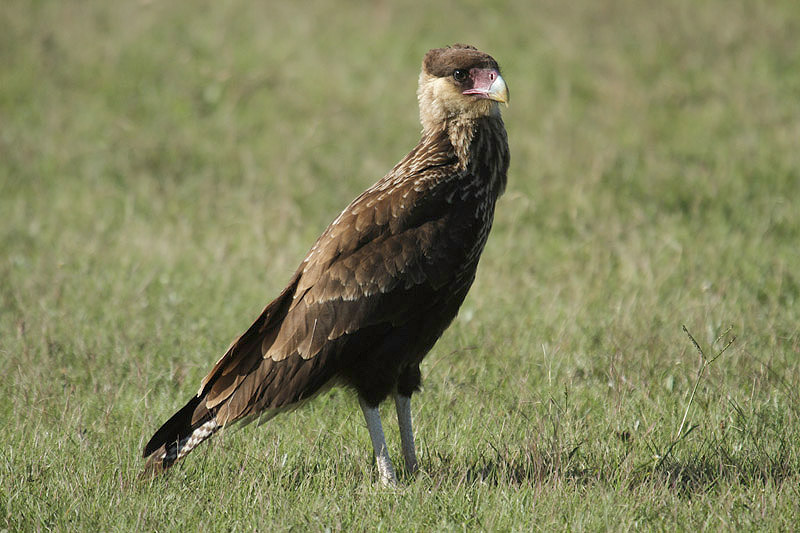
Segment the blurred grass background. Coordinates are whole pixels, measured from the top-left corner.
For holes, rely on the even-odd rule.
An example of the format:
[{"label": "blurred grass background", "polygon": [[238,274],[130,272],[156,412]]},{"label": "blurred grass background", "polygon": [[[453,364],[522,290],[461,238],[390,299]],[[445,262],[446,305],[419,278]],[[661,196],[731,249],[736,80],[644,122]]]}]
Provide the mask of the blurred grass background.
[{"label": "blurred grass background", "polygon": [[[10,0],[0,8],[0,397],[0,527],[15,530],[448,530],[791,529],[800,519],[800,397],[800,210],[800,4],[788,1],[642,1],[373,3],[314,1],[305,3],[32,1]],[[508,184],[474,287],[457,320],[423,365],[425,390],[413,404],[423,472],[394,493],[374,487],[369,438],[352,394],[340,389],[263,427],[225,433],[162,481],[137,483],[142,446],[159,424],[189,397],[211,364],[281,288],[318,234],[351,199],[390,169],[419,139],[415,81],[425,51],[454,42],[472,43],[496,57],[511,88],[511,105],[504,113],[513,155]],[[681,325],[686,325],[709,359],[735,340],[702,376],[690,402],[701,359]],[[393,454],[399,461],[399,441],[391,408],[384,420]],[[675,439],[688,405],[688,435]]]}]

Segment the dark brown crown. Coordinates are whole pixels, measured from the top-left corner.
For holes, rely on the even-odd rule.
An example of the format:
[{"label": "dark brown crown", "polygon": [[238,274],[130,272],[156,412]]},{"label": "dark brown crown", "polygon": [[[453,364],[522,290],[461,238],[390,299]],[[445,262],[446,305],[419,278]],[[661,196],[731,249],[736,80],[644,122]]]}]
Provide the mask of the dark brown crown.
[{"label": "dark brown crown", "polygon": [[449,76],[457,69],[461,69],[468,70],[472,68],[490,68],[499,71],[499,67],[496,61],[490,56],[478,50],[472,46],[464,44],[455,44],[449,47],[434,49],[430,50],[425,56],[423,60],[423,67],[424,71],[434,76],[439,77]]}]

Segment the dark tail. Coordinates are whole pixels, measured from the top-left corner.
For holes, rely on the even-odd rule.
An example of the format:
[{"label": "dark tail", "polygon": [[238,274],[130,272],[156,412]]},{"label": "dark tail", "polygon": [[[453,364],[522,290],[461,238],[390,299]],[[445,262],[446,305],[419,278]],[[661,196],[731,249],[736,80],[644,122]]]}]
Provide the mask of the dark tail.
[{"label": "dark tail", "polygon": [[210,437],[221,427],[205,406],[202,398],[195,396],[181,409],[159,428],[144,448],[143,456],[147,459],[141,477],[153,477],[163,472],[194,449],[199,444]]}]

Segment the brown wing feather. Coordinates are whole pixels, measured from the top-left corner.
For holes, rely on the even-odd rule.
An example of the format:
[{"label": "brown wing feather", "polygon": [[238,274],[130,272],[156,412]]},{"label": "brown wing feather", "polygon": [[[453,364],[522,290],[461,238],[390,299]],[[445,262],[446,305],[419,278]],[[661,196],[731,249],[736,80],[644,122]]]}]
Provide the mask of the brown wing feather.
[{"label": "brown wing feather", "polygon": [[[205,396],[205,408],[216,409],[216,420],[223,425],[266,409],[278,409],[300,401],[314,393],[338,373],[339,351],[349,335],[382,322],[397,325],[414,314],[406,291],[425,282],[439,288],[455,271],[464,257],[450,249],[444,254],[435,248],[459,238],[448,224],[446,206],[453,197],[441,175],[458,173],[452,151],[442,150],[442,139],[429,139],[428,144],[412,151],[389,175],[356,199],[326,230],[314,245],[287,288],[267,307],[245,334],[235,341],[202,382],[199,395]],[[436,183],[440,191],[426,190],[428,181]],[[387,182],[391,182],[392,194],[386,193]]]},{"label": "brown wing feather", "polygon": [[291,300],[293,290],[297,283],[298,275],[296,274],[288,285],[276,299],[266,306],[259,317],[244,334],[234,341],[225,353],[218,361],[206,377],[202,380],[198,396],[205,397],[206,408],[212,409],[230,397],[233,392],[250,372],[256,368],[262,358],[262,348],[265,342],[277,335],[277,328],[285,315]]}]

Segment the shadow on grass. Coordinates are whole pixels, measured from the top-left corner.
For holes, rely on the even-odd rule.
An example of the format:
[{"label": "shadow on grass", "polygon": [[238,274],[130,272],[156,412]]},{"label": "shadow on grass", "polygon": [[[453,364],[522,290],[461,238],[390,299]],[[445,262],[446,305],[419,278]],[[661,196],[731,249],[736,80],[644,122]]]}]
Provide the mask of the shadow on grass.
[{"label": "shadow on grass", "polygon": [[641,489],[656,488],[668,489],[688,498],[711,491],[719,484],[736,485],[744,487],[762,485],[779,487],[788,482],[794,483],[800,473],[797,462],[797,456],[785,442],[781,442],[771,453],[760,452],[733,454],[724,447],[706,449],[696,454],[663,460],[655,458],[635,464],[633,456],[642,456],[641,450],[635,451],[630,448],[614,459],[586,456],[581,453],[581,445],[558,450],[516,449],[494,449],[467,463],[436,452],[425,468],[433,479],[442,478],[444,483],[482,483],[498,486],[556,486],[563,485],[588,486],[598,484],[636,491]]}]

